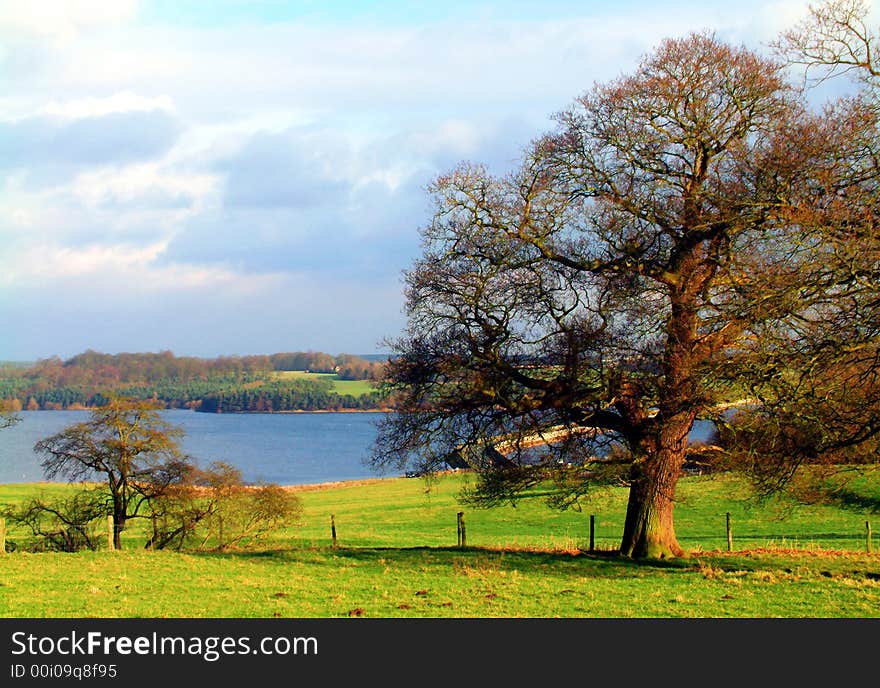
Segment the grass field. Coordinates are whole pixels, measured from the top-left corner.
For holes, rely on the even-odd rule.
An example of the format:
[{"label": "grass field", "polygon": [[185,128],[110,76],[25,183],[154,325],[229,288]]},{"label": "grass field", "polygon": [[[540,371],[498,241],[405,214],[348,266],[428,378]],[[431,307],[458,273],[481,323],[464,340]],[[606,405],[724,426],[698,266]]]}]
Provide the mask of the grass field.
[{"label": "grass field", "polygon": [[280,379],[312,379],[316,380],[321,379],[330,379],[333,384],[333,391],[339,394],[347,394],[356,397],[375,391],[375,387],[371,381],[367,380],[346,380],[340,379],[338,375],[334,373],[316,373],[301,371],[279,371],[274,374]]},{"label": "grass field", "polygon": [[[0,558],[0,615],[8,617],[414,617],[744,617],[831,618],[880,616],[880,555],[866,552],[865,522],[876,515],[880,484],[878,476],[857,487],[863,499],[815,506],[778,502],[757,504],[749,500],[746,485],[728,476],[684,478],[676,513],[678,538],[691,555],[668,563],[637,563],[611,555],[621,531],[626,495],[622,488],[599,490],[582,512],[549,510],[538,493],[512,506],[480,511],[456,501],[466,475],[450,473],[427,490],[422,480],[399,478],[296,488],[305,506],[301,524],[277,534],[258,548],[233,552],[149,552],[142,549],[143,537],[133,529],[122,536],[127,550],[67,554],[14,552]],[[0,485],[0,502],[16,502],[41,489],[64,491],[60,485]],[[468,546],[456,547],[456,514],[464,511]],[[587,552],[590,513],[596,515],[596,553]],[[732,514],[734,548],[727,552],[725,513]],[[330,547],[330,515],[334,515],[338,547]],[[10,531],[12,541],[24,534]]]}]

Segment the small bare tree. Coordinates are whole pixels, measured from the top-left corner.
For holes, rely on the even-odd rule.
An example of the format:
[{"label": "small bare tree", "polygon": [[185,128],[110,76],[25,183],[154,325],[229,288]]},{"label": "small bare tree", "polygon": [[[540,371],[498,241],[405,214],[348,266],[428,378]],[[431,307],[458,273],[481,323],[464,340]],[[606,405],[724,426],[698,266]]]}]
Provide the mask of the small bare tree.
[{"label": "small bare tree", "polygon": [[116,398],[105,406],[93,409],[87,421],[69,426],[60,432],[36,443],[34,450],[45,457],[41,464],[48,479],[63,477],[71,481],[104,481],[110,494],[109,513],[113,516],[115,549],[122,547],[120,537],[128,519],[142,515],[147,502],[162,495],[173,486],[187,480],[193,469],[191,462],[181,452],[177,443],[183,431],[163,420],[154,404],[146,401]]}]

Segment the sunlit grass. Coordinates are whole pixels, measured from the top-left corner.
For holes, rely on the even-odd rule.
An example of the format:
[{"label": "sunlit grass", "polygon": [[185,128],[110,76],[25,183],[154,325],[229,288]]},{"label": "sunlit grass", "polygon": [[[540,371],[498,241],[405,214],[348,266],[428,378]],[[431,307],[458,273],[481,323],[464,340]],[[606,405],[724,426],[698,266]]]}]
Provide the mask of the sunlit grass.
[{"label": "sunlit grass", "polygon": [[[864,486],[869,499],[855,507],[750,501],[745,484],[728,476],[683,479],[676,514],[678,535],[690,556],[661,564],[636,563],[610,554],[619,542],[626,497],[624,489],[599,489],[581,512],[550,510],[539,492],[512,505],[483,511],[458,502],[465,475],[451,473],[429,487],[419,479],[393,478],[294,488],[303,501],[303,520],[247,552],[144,552],[142,525],[124,532],[125,551],[29,554],[19,550],[0,558],[0,615],[11,617],[130,617],[331,617],[335,616],[426,617],[880,617],[880,555],[866,552],[864,522],[876,514],[869,508],[879,488],[876,480]],[[0,502],[18,502],[41,488],[61,493],[69,487],[43,484],[0,486]],[[465,512],[467,548],[456,547],[456,512]],[[587,553],[590,513],[597,517],[596,554]],[[725,513],[730,512],[734,531],[734,552],[726,552]],[[337,527],[337,548],[330,547],[330,515]],[[24,536],[11,529],[10,540]]]},{"label": "sunlit grass", "polygon": [[368,380],[347,380],[341,379],[336,373],[315,373],[303,371],[278,371],[274,373],[277,378],[291,380],[291,379],[310,380],[328,379],[333,383],[332,391],[342,395],[350,395],[354,397],[358,397],[376,391],[375,384]]}]

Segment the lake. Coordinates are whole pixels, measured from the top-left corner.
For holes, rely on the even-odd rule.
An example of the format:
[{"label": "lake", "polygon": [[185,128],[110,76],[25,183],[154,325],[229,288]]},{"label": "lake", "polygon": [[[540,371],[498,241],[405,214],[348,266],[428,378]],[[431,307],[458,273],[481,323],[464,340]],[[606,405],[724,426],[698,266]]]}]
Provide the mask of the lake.
[{"label": "lake", "polygon": [[[381,414],[372,413],[213,414],[181,410],[166,410],[161,414],[169,422],[182,428],[186,432],[180,446],[203,466],[213,461],[223,461],[239,468],[248,482],[262,481],[283,484],[307,484],[381,476],[364,464],[377,433],[375,423]],[[0,483],[28,482],[44,480],[39,458],[32,450],[36,442],[61,430],[68,425],[86,420],[89,411],[33,411],[20,413],[22,421],[13,427],[0,431]]]},{"label": "lake", "polygon": [[[268,482],[289,485],[351,480],[401,474],[397,473],[378,474],[365,464],[377,433],[375,423],[382,414],[374,413],[213,414],[181,410],[161,411],[167,421],[182,428],[186,432],[180,446],[202,466],[214,461],[223,461],[237,467],[248,482]],[[0,483],[34,482],[44,480],[39,458],[32,450],[36,442],[61,430],[68,425],[86,420],[89,411],[32,411],[20,413],[21,422],[0,432]],[[697,421],[690,439],[707,439],[712,424]]]}]

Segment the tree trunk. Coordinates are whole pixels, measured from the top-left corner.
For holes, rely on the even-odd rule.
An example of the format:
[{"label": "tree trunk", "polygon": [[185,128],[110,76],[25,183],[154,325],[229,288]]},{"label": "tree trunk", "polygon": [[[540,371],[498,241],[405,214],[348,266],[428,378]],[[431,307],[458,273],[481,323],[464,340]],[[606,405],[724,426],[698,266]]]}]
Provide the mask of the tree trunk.
[{"label": "tree trunk", "polygon": [[121,550],[121,533],[125,526],[126,519],[124,514],[122,515],[115,513],[113,518],[114,526],[113,541],[115,550]]},{"label": "tree trunk", "polygon": [[633,462],[629,497],[620,552],[625,556],[636,558],[654,558],[663,559],[685,556],[685,552],[678,543],[675,533],[673,515],[676,487],[683,466],[688,437],[693,421],[693,414],[684,414],[665,423],[658,434],[658,446]]},{"label": "tree trunk", "polygon": [[699,291],[712,274],[704,270],[706,262],[703,249],[698,243],[677,255],[677,278],[672,283],[669,320],[666,325],[667,337],[663,363],[663,380],[660,386],[658,415],[647,423],[648,430],[636,450],[631,472],[631,485],[621,549],[622,555],[637,558],[671,558],[685,555],[675,536],[673,514],[676,488],[683,466],[690,433],[697,413],[693,403],[698,397],[698,387],[693,375],[696,359],[698,320],[696,302]]}]

